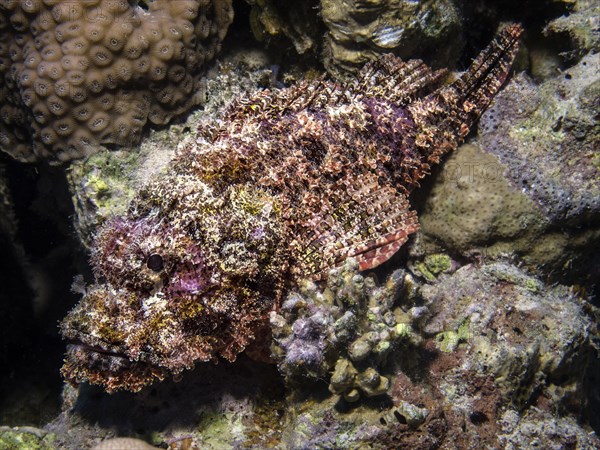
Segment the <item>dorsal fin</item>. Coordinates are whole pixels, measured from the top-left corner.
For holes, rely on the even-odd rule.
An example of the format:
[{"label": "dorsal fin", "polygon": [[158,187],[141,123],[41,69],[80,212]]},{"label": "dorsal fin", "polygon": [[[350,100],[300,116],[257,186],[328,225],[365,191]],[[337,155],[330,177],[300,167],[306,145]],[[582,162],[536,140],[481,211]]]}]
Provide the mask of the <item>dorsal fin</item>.
[{"label": "dorsal fin", "polygon": [[346,85],[343,89],[352,96],[360,95],[364,97],[383,98],[398,106],[403,106],[414,99],[427,94],[437,88],[447,73],[446,68],[434,71],[420,60],[414,60],[404,61],[392,54],[386,54],[380,58],[365,65],[356,79]]},{"label": "dorsal fin", "polygon": [[392,54],[387,54],[365,65],[356,78],[348,83],[339,83],[328,80],[323,76],[311,81],[302,81],[291,87],[274,91],[267,89],[249,94],[236,99],[224,112],[223,116],[229,123],[246,122],[253,117],[259,117],[276,120],[284,114],[297,112],[309,108],[323,108],[328,106],[349,103],[360,98],[383,98],[399,106],[403,106],[414,99],[425,95],[437,88],[448,72],[444,69],[433,71],[420,60],[410,60],[405,62]]}]

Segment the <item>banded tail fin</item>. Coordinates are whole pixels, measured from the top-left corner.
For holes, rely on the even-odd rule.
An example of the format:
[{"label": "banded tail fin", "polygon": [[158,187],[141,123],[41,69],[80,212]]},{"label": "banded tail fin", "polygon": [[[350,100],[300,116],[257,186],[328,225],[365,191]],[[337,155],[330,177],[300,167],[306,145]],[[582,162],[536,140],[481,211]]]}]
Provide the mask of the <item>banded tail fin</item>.
[{"label": "banded tail fin", "polygon": [[474,123],[489,105],[507,78],[519,48],[519,39],[523,31],[521,24],[512,24],[503,28],[496,37],[476,58],[462,77],[449,86],[441,90],[439,94],[444,95],[446,91],[453,91],[452,94],[456,96],[456,113],[447,119],[456,123],[458,135],[461,139],[465,137]]},{"label": "banded tail fin", "polygon": [[507,78],[518,50],[519,38],[523,30],[519,24],[505,26],[487,48],[481,52],[461,78],[448,86],[443,87],[424,98],[409,105],[409,109],[417,127],[416,145],[423,158],[425,173],[433,165],[439,163],[441,156],[455,149],[464,139],[477,119],[489,105]]}]

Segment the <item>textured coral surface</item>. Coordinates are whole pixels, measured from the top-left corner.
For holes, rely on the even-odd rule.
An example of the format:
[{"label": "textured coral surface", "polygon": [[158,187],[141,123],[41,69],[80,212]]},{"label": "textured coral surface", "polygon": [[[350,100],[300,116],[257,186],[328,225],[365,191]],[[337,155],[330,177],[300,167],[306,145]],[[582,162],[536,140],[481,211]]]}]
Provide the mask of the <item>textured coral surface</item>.
[{"label": "textured coral surface", "polygon": [[420,339],[413,333],[412,326],[419,318],[419,309],[414,309],[407,315],[395,303],[401,292],[405,293],[407,285],[411,285],[411,279],[401,270],[395,271],[384,286],[376,287],[374,280],[359,275],[357,262],[350,257],[341,269],[334,269],[329,273],[326,292],[320,292],[313,283],[304,283],[299,293],[294,292],[284,301],[279,312],[271,315],[274,341],[273,352],[280,370],[290,385],[325,379],[329,381],[330,393],[342,395],[347,402],[356,402],[363,396],[371,397],[387,393],[391,381],[379,371],[385,366],[389,356],[401,346],[406,348]]},{"label": "textured coral surface", "polygon": [[445,251],[470,257],[474,255],[496,258],[503,255],[517,256],[534,272],[550,274],[563,282],[567,279],[582,283],[594,283],[597,272],[590,273],[589,268],[598,266],[598,245],[600,238],[598,215],[600,211],[600,125],[598,114],[600,107],[599,54],[588,54],[562,74],[556,74],[537,84],[527,74],[521,73],[512,78],[479,120],[478,141],[461,147],[446,160],[425,202],[420,217],[422,235],[414,252]]},{"label": "textured coral surface", "polygon": [[81,1],[35,0],[3,0],[0,4],[0,149],[23,161],[46,160],[53,162],[77,159],[95,151],[99,144],[131,145],[138,142],[143,127],[148,121],[153,124],[165,124],[174,116],[201,102],[203,94],[201,86],[201,68],[219,49],[233,15],[230,0],[155,0],[141,3],[122,0],[85,0]]},{"label": "textured coral surface", "polygon": [[[333,276],[326,289],[305,289],[292,294],[282,309],[287,322],[275,329],[283,332],[277,342],[286,376],[304,372],[309,376],[316,360],[334,359],[348,351],[351,359],[356,359],[357,342],[371,340],[375,345],[364,360],[355,362],[358,371],[341,370],[337,367],[311,384],[294,384],[296,410],[290,412],[283,448],[413,448],[417,449],[448,448],[466,449],[479,448],[547,448],[598,448],[598,438],[576,423],[568,414],[590,414],[585,379],[594,372],[588,365],[595,360],[592,318],[584,312],[587,303],[565,286],[549,286],[510,264],[496,263],[488,265],[470,264],[440,275],[427,282],[415,278],[398,291],[389,288],[398,284],[398,270],[380,287],[359,275],[349,264]],[[386,394],[356,402],[354,398],[322,398],[323,384],[349,390],[361,381],[358,373],[367,367],[375,368],[385,374],[390,386]],[[377,349],[389,334],[389,325],[380,322],[380,313],[393,311],[391,321],[411,326],[412,344],[406,341],[390,345],[385,359],[377,359]],[[348,314],[359,312],[360,308],[350,306],[351,300],[364,301],[364,293],[369,294],[369,307],[354,320],[327,320],[326,311],[334,313],[338,307]],[[355,337],[345,341],[343,334]],[[285,367],[292,361],[297,367]]]}]

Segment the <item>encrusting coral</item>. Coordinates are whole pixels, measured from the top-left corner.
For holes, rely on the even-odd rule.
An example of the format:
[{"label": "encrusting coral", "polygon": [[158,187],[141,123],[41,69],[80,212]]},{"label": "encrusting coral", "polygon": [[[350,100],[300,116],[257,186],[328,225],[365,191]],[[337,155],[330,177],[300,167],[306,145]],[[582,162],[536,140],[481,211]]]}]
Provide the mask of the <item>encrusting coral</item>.
[{"label": "encrusting coral", "polygon": [[598,112],[600,107],[599,54],[589,53],[563,73],[553,76],[538,84],[522,72],[511,79],[480,119],[477,141],[460,147],[448,157],[426,199],[420,215],[421,224],[419,245],[410,249],[419,254],[444,251],[465,256],[482,255],[492,259],[508,255],[516,256],[534,272],[547,274],[565,283],[565,276],[579,284],[594,283],[597,275],[588,271],[597,264],[600,230],[598,218],[600,210],[600,131]]},{"label": "encrusting coral", "polygon": [[52,162],[66,161],[83,157],[95,151],[100,144],[128,145],[137,143],[146,122],[162,125],[202,101],[201,67],[218,51],[233,16],[231,0],[155,0],[147,2],[120,0],[22,0],[1,0],[0,5],[0,149],[21,161],[46,160]]},{"label": "encrusting coral", "polygon": [[[383,284],[374,284],[370,277],[359,276],[349,260],[341,270],[336,269],[324,288],[301,286],[299,293],[292,293],[275,317],[276,354],[283,372],[294,381],[283,448],[566,448],[600,448],[597,436],[581,424],[594,415],[598,332],[596,324],[597,309],[567,286],[547,284],[506,261],[487,264],[471,263],[442,272],[432,281],[406,275],[408,271],[397,271]],[[347,361],[357,340],[372,333],[371,326],[385,328],[378,314],[391,306],[398,324],[411,324],[412,334],[394,343],[386,363],[378,362],[372,352],[358,371],[367,370],[389,380],[389,388],[384,396],[347,405],[336,396],[323,396],[317,385],[297,384],[313,374],[315,365],[302,364],[316,359]],[[331,323],[323,311],[344,315],[344,308],[352,314],[359,311],[354,327],[339,319]],[[337,367],[320,377],[316,383],[339,384]],[[342,345],[336,339],[342,330],[357,334]],[[363,307],[350,306],[350,299],[366,300]],[[327,345],[318,347],[319,341],[326,341]]]},{"label": "encrusting coral", "polygon": [[[516,53],[522,27],[509,24],[478,57],[463,77],[448,86],[438,87],[446,71],[432,71],[420,61],[403,62],[391,54],[365,67],[357,79],[343,86],[322,79],[275,92],[265,91],[234,101],[215,126],[202,128],[196,140],[185,147],[164,173],[156,177],[134,197],[126,216],[111,220],[99,231],[91,258],[98,283],[88,289],[86,295],[62,323],[62,335],[71,341],[62,371],[67,380],[97,383],[109,391],[120,389],[138,390],[150,383],[193,366],[195,362],[223,358],[232,361],[252,343],[255,357],[261,356],[260,341],[267,335],[269,314],[301,279],[321,280],[348,258],[355,258],[360,271],[376,267],[392,257],[418,227],[415,211],[410,210],[407,196],[445,153],[455,149],[506,80]],[[381,392],[383,380],[377,374],[366,370],[362,391]]]}]

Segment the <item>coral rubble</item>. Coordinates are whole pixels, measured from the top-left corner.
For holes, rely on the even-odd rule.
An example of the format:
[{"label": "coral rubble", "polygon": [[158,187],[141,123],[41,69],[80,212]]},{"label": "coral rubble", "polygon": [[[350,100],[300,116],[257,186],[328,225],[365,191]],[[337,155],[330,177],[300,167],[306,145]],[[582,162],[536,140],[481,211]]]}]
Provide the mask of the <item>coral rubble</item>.
[{"label": "coral rubble", "polygon": [[113,439],[108,439],[93,447],[91,450],[155,450],[159,448],[148,444],[142,440],[131,438],[111,438]]},{"label": "coral rubble", "polygon": [[[285,444],[293,449],[307,442],[312,448],[359,447],[368,443],[375,448],[442,448],[451,441],[458,448],[518,448],[524,442],[542,441],[544,448],[558,448],[567,441],[579,448],[596,448],[600,441],[569,417],[574,414],[589,418],[593,414],[586,389],[587,380],[593,375],[598,335],[587,303],[566,286],[548,286],[508,263],[481,265],[470,264],[426,282],[402,275],[411,282],[398,292],[398,271],[380,287],[357,274],[349,262],[343,270],[332,274],[333,279],[323,291],[307,285],[301,293],[291,294],[273,321],[279,366],[291,382],[290,387],[301,394],[292,398],[291,403],[298,408],[291,412]],[[371,339],[375,327],[384,332],[390,326],[379,322],[382,305],[393,305],[394,317],[410,329],[410,345],[406,338],[387,350],[385,362],[372,350],[361,369],[365,371],[385,371],[389,388],[382,392],[388,400],[354,403],[355,397],[351,392],[359,382],[355,371],[353,377],[338,377],[340,373],[350,374],[348,368],[356,342]],[[300,374],[313,377],[317,383],[329,383],[331,392],[344,385],[351,408],[341,408],[335,398],[321,399],[315,390],[298,383]],[[341,319],[360,311],[354,321]],[[351,300],[357,300],[362,309],[352,305]],[[329,372],[320,368],[328,364]]]},{"label": "coral rubble", "polygon": [[175,115],[183,113],[202,100],[201,68],[217,52],[231,22],[233,13],[230,0],[199,1],[193,0],[130,2],[125,0],[52,1],[26,0],[0,2],[0,149],[21,161],[45,160],[55,162],[81,158],[95,151],[99,144],[131,145],[139,141],[142,128],[146,123],[165,124]]}]

